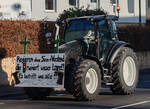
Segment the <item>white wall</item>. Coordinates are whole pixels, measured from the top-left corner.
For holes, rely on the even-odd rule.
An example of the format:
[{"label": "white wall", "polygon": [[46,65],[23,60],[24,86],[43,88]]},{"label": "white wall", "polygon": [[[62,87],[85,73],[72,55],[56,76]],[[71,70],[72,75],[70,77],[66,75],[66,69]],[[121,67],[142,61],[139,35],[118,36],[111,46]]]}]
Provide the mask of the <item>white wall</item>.
[{"label": "white wall", "polygon": [[[127,0],[120,0],[119,4],[120,8],[119,18],[120,16],[119,22],[128,23],[138,23],[139,21],[139,0],[134,0],[134,13],[129,13],[128,10],[128,4]],[[113,11],[113,6],[110,2],[110,0],[101,0],[100,4],[101,6],[99,7],[101,7],[108,12],[108,14],[118,15],[117,10],[115,14]],[[141,9],[142,13],[141,11],[142,15],[142,23],[145,23],[146,19],[145,21],[146,17],[145,18],[146,14],[146,0],[141,0]]]},{"label": "white wall", "polygon": [[79,3],[79,7],[84,7],[85,10],[88,6],[89,9],[96,9],[97,7],[97,3],[91,3],[91,0],[80,0]]},{"label": "white wall", "polygon": [[107,13],[108,11],[108,14],[114,14],[112,15],[116,14],[113,12],[113,6],[110,2],[110,0],[100,0],[100,8],[104,9]]},{"label": "white wall", "polygon": [[86,7],[90,4],[90,0],[80,0],[79,3],[79,7],[85,6],[84,7],[84,8],[88,8]]},{"label": "white wall", "polygon": [[[32,0],[32,20],[41,20],[45,18],[45,17],[49,18],[47,20],[53,21],[57,21],[56,20],[60,13],[61,13],[65,10],[73,7],[69,5],[69,0],[55,0],[57,1],[56,10],[52,12],[48,11],[45,10],[45,0]],[[83,5],[85,10],[86,7],[87,9],[88,4],[89,6],[91,2],[90,1],[92,0],[79,0],[79,7],[81,8]]]},{"label": "white wall", "polygon": [[[139,22],[139,0],[134,0],[135,4],[134,5],[134,13],[129,13],[128,10],[127,0],[122,0],[120,3],[121,10],[120,11],[120,20],[118,21],[123,22],[131,22],[135,23]],[[141,3],[141,9],[142,23],[146,23],[145,22],[146,16],[145,18],[146,14],[146,0],[142,0]]]},{"label": "white wall", "polygon": [[[45,0],[32,0],[32,20],[40,20],[46,18],[44,17],[48,17],[48,19],[46,20],[54,21],[56,20],[59,14],[63,12],[63,10],[70,8],[71,8],[73,7],[69,5],[69,0],[57,0],[57,7],[56,11],[52,12],[45,11]],[[79,8],[83,7],[85,10],[89,4],[91,6],[88,8],[93,9],[99,6],[95,6],[95,7],[91,5],[91,0],[79,0]],[[106,0],[101,0],[105,2]],[[108,4],[103,4],[106,5]],[[108,1],[110,0],[107,0]]]},{"label": "white wall", "polygon": [[62,12],[62,11],[69,8],[69,4],[68,0],[57,0],[56,10],[52,12],[53,11],[46,11],[45,8],[45,0],[32,0],[32,20],[40,20],[45,18],[45,17],[49,18],[46,20],[55,21],[56,20],[60,12],[61,14]]},{"label": "white wall", "polygon": [[[0,13],[1,11],[3,14],[3,18],[5,18],[12,19],[10,18],[16,19],[20,19],[23,17],[18,17],[20,12],[22,11],[26,11],[27,14],[26,17],[27,18],[34,20],[41,20],[45,18],[46,17],[48,17],[48,20],[52,21],[56,21],[57,18],[59,14],[63,12],[63,10],[65,10],[71,7],[70,5],[69,7],[69,0],[55,0],[57,1],[56,10],[52,12],[53,11],[46,11],[45,8],[45,0],[5,0],[0,0],[0,4],[2,5],[0,9]],[[135,2],[134,8],[134,13],[132,14],[131,15],[128,11],[128,5],[127,1],[129,0],[120,0],[119,4],[121,9],[119,15],[120,13],[120,20],[118,21],[123,22],[138,23],[139,19],[139,0],[134,0]],[[107,11],[109,15],[110,14],[117,15],[117,13],[114,13],[113,10],[113,6],[110,2],[110,0],[100,0],[100,7]],[[142,21],[144,24],[146,17],[146,0],[141,0],[142,10]],[[86,8],[87,8],[88,5],[91,4],[90,0],[79,0],[79,7],[85,6],[83,7]],[[18,11],[13,10],[12,6],[16,3],[22,4],[21,5],[21,9]],[[32,7],[31,5],[31,1],[32,1]],[[31,10],[31,6],[32,8],[32,12]]]},{"label": "white wall", "polygon": [[[1,8],[0,7],[0,12],[2,16],[0,16],[0,19],[30,19],[31,17],[31,1],[29,0],[0,0],[0,4]],[[15,5],[18,4],[20,5],[20,9],[15,8]],[[21,15],[21,14],[24,10],[24,14],[26,15]]]}]

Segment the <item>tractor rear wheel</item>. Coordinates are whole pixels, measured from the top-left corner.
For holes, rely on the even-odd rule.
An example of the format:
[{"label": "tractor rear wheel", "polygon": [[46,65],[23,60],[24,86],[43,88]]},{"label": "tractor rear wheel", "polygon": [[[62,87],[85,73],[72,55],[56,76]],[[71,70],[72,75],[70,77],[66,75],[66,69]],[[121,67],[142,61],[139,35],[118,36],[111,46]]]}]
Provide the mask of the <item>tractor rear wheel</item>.
[{"label": "tractor rear wheel", "polygon": [[131,94],[135,91],[138,81],[138,75],[139,77],[138,70],[137,59],[135,54],[131,48],[126,47],[122,47],[121,49],[114,60],[113,63],[112,69],[113,73],[113,81],[114,85],[110,86],[110,88],[114,94],[123,94],[127,95]]}]

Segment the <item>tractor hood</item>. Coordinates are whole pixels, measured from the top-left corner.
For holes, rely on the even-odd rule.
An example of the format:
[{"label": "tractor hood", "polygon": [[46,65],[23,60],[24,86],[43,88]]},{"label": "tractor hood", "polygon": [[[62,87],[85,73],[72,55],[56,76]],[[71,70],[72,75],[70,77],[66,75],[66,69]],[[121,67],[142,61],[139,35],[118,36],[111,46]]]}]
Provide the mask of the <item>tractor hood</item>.
[{"label": "tractor hood", "polygon": [[60,53],[64,53],[71,49],[72,48],[74,48],[77,44],[78,46],[79,42],[75,40],[64,44],[60,46],[59,45],[59,49]]},{"label": "tractor hood", "polygon": [[79,56],[83,55],[84,49],[84,44],[80,41],[75,40],[64,44],[59,47],[59,52],[61,53],[65,53],[65,59],[67,64],[71,62],[70,61],[74,60],[77,61],[79,57]]}]

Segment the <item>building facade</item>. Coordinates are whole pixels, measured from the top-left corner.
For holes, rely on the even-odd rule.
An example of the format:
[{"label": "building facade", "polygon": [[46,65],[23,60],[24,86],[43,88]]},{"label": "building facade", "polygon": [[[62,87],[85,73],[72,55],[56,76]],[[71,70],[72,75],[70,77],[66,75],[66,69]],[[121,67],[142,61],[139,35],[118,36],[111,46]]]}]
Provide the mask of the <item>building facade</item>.
[{"label": "building facade", "polygon": [[26,19],[30,19],[31,17],[31,0],[0,0],[0,19],[10,19],[15,20]]},{"label": "building facade", "polygon": [[[145,23],[146,21],[146,16],[149,16],[149,10],[148,12],[150,1],[150,0],[0,0],[0,10],[0,16],[3,16],[2,12],[4,7],[2,6],[1,5],[3,2],[11,3],[14,5],[15,4],[20,4],[21,9],[20,9],[17,11],[14,11],[15,15],[17,16],[25,15],[26,15],[25,19],[26,18],[34,20],[41,20],[45,18],[50,21],[56,21],[56,20],[60,13],[69,8],[75,8],[73,7],[82,8],[87,8],[92,9],[101,8],[105,10],[108,14],[115,15],[119,15],[120,19],[119,22],[132,23],[138,23],[140,22]],[[118,14],[118,11],[116,9],[117,6],[120,6],[120,10]],[[18,6],[19,8],[19,5],[16,5],[16,7]],[[7,10],[6,8],[5,11]],[[17,14],[17,13],[18,11],[18,15]],[[26,3],[26,7],[25,5]],[[10,8],[12,8],[11,6]],[[11,12],[12,14],[12,11]]]}]

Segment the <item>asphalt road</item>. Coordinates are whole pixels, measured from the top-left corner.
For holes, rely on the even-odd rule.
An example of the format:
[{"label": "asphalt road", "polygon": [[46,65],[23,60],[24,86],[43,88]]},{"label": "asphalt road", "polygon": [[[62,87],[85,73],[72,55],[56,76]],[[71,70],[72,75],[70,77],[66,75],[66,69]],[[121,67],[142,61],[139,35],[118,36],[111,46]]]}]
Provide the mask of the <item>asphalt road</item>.
[{"label": "asphalt road", "polygon": [[150,109],[150,70],[148,70],[141,73],[140,74],[140,81],[138,85],[138,87],[136,91],[133,95],[126,95],[128,96],[120,95],[112,95],[111,91],[109,91],[109,88],[103,88],[98,96],[96,101],[88,102],[81,102],[75,101],[75,100],[71,95],[67,94],[61,94],[61,92],[57,93],[56,95],[50,96],[48,100],[44,101],[33,101],[28,98],[25,94],[21,92],[22,93],[11,94],[0,98],[0,109]]}]

